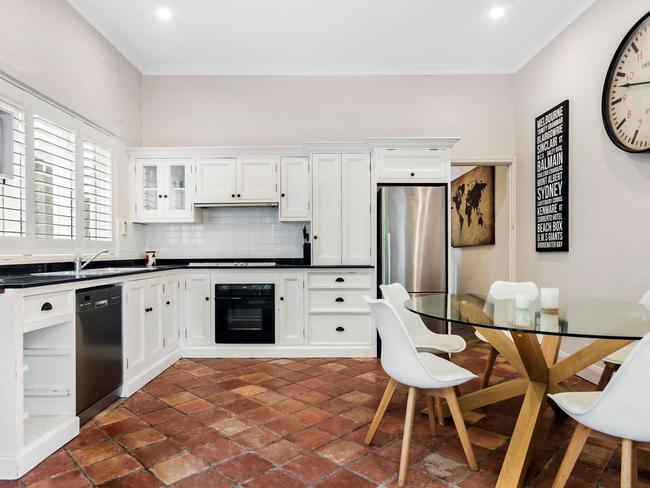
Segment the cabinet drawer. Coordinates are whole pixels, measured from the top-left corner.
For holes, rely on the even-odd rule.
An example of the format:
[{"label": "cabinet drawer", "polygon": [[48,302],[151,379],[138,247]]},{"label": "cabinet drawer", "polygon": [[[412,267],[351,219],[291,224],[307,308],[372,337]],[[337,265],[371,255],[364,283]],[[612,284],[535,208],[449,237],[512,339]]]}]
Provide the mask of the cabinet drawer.
[{"label": "cabinet drawer", "polygon": [[370,289],[372,285],[372,278],[370,274],[364,273],[309,273],[309,288],[314,289],[325,288],[323,289],[354,288],[359,288]]},{"label": "cabinet drawer", "polygon": [[74,295],[71,291],[69,292],[51,293],[27,296],[23,298],[23,323],[31,323],[58,317],[73,313],[74,309]]},{"label": "cabinet drawer", "polygon": [[321,311],[362,311],[367,312],[368,308],[363,298],[364,295],[371,295],[370,289],[358,290],[350,290],[342,289],[340,290],[311,290],[309,293],[309,308],[310,312]]},{"label": "cabinet drawer", "polygon": [[446,181],[448,177],[448,172],[447,168],[449,164],[448,160],[447,151],[436,149],[400,149],[398,150],[378,150],[378,157],[379,161],[378,170],[378,178],[380,182],[393,180],[404,181],[419,181],[442,182]]},{"label": "cabinet drawer", "polygon": [[371,315],[324,314],[322,315],[310,315],[309,320],[309,345],[356,345],[360,344],[367,345],[372,344],[372,330]]}]

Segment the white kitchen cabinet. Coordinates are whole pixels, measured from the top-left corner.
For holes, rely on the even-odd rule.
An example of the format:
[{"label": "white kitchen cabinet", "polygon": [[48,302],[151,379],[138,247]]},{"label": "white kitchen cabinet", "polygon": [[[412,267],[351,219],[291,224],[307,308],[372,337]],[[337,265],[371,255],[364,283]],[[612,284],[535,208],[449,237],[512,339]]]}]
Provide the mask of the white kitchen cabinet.
[{"label": "white kitchen cabinet", "polygon": [[278,338],[280,345],[300,345],[304,343],[304,279],[303,274],[282,275],[277,283],[277,288],[279,318],[276,322],[279,326]]},{"label": "white kitchen cabinet", "polygon": [[446,183],[449,179],[449,154],[447,149],[377,149],[375,153],[377,157],[377,179],[379,183],[406,183],[410,182],[437,183]]},{"label": "white kitchen cabinet", "polygon": [[163,280],[162,307],[162,321],[163,345],[166,353],[174,350],[180,346],[180,329],[182,317],[182,307],[180,289],[180,281],[177,277],[173,276]]},{"label": "white kitchen cabinet", "polygon": [[147,280],[140,280],[127,283],[124,287],[123,333],[124,340],[125,366],[125,377],[129,378],[133,377],[146,369],[147,363],[146,338],[148,307],[147,303],[148,285]]},{"label": "white kitchen cabinet", "polygon": [[185,160],[136,160],[135,167],[135,186],[134,221],[142,223],[155,222],[195,222],[195,213],[193,205],[193,188],[190,163]]},{"label": "white kitchen cabinet", "polygon": [[371,189],[370,156],[366,154],[313,154],[313,212],[312,221],[313,243],[312,261],[314,265],[372,265],[371,249],[372,243],[371,226]]},{"label": "white kitchen cabinet", "polygon": [[312,229],[313,238],[312,249],[312,264],[317,265],[341,265],[341,177],[341,154],[314,154],[312,158],[313,178],[313,206]]},{"label": "white kitchen cabinet", "polygon": [[212,294],[211,285],[211,277],[209,273],[189,273],[186,278],[186,298],[185,303],[186,313],[184,341],[185,345],[210,345],[212,336],[211,331],[212,327],[211,316],[213,302],[211,299]]},{"label": "white kitchen cabinet", "polygon": [[341,233],[342,243],[342,254],[341,263],[347,265],[372,265],[371,256],[372,239],[371,232],[372,227],[371,216],[372,199],[371,192],[371,171],[369,154],[343,154],[342,159],[342,229]]},{"label": "white kitchen cabinet", "polygon": [[237,158],[214,158],[216,159],[198,160],[194,161],[195,173],[195,203],[232,203],[235,201],[237,192]]},{"label": "white kitchen cabinet", "polygon": [[256,202],[278,202],[278,168],[279,164],[277,158],[238,158],[237,163],[237,200]]},{"label": "white kitchen cabinet", "polygon": [[309,166],[309,159],[306,157],[282,157],[280,163],[280,221],[309,221],[311,217],[310,212],[310,194],[311,184]]},{"label": "white kitchen cabinet", "polygon": [[228,204],[241,202],[252,203],[274,203],[278,201],[278,158],[270,157],[241,157],[239,158],[219,158],[195,161],[195,197],[194,202],[200,204]]},{"label": "white kitchen cabinet", "polygon": [[163,341],[163,312],[162,308],[163,304],[163,283],[157,279],[147,280],[148,284],[146,288],[145,299],[145,339],[147,356],[147,360],[150,364],[163,357],[165,353]]}]

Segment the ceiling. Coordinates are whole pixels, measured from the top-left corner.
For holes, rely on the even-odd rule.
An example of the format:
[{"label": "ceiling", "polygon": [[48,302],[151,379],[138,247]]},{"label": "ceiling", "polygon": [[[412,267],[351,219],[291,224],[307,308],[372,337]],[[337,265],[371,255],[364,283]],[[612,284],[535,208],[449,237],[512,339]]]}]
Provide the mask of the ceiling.
[{"label": "ceiling", "polygon": [[[515,72],[588,7],[593,0],[111,0],[67,0],[144,74],[180,74],[184,75],[235,74],[467,74]],[[506,16],[499,20],[492,20],[487,13],[496,5],[506,7]],[[174,17],[165,23],[154,15],[158,7],[167,7]]]}]

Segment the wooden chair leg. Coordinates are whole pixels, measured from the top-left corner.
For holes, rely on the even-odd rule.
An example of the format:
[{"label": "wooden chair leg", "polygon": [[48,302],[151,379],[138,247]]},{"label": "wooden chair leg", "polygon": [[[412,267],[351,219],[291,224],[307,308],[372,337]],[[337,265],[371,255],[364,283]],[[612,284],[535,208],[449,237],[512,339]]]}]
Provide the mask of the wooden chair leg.
[{"label": "wooden chair leg", "polygon": [[633,441],[627,439],[623,439],[622,444],[621,469],[621,488],[636,488],[638,475],[637,464],[636,446]]},{"label": "wooden chair leg", "polygon": [[404,429],[400,461],[398,480],[398,486],[403,486],[405,481],[408,466],[409,454],[411,440],[413,423],[417,393],[417,389],[413,387],[409,387],[406,413],[405,418]]},{"label": "wooden chair leg", "polygon": [[391,378],[388,383],[369,429],[364,441],[367,446],[371,443],[391,400],[398,384],[395,380]]},{"label": "wooden chair leg", "polygon": [[435,436],[437,435],[437,428],[435,415],[433,398],[426,394],[427,410],[429,425],[432,434]]},{"label": "wooden chair leg", "polygon": [[490,351],[484,371],[482,378],[481,387],[479,388],[483,389],[488,387],[491,376],[492,371],[496,361],[498,355],[498,351],[494,347],[490,347]]},{"label": "wooden chair leg", "polygon": [[619,369],[620,365],[615,364],[607,362],[605,362],[605,366],[597,387],[597,391],[602,391],[607,385],[610,381],[614,373]]},{"label": "wooden chair leg", "polygon": [[445,417],[443,413],[442,399],[440,397],[436,397],[435,400],[435,412],[438,422],[439,425],[444,426],[445,424]]},{"label": "wooden chair leg", "polygon": [[471,470],[477,471],[478,467],[463,417],[455,392],[451,387],[442,391],[446,400],[461,442],[469,466]]},{"label": "wooden chair leg", "polygon": [[578,458],[589,436],[591,429],[581,424],[578,424],[573,434],[562,462],[553,483],[552,488],[563,488],[568,480]]}]

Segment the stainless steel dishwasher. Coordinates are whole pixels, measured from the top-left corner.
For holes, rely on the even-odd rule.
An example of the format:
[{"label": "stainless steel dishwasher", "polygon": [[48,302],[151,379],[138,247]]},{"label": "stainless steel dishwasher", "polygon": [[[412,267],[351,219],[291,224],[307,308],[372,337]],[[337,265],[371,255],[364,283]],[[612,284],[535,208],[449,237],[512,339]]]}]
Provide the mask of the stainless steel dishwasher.
[{"label": "stainless steel dishwasher", "polygon": [[117,399],[123,382],[122,323],[122,287],[117,284],[80,290],[76,294],[76,410],[81,422],[85,423]]}]

